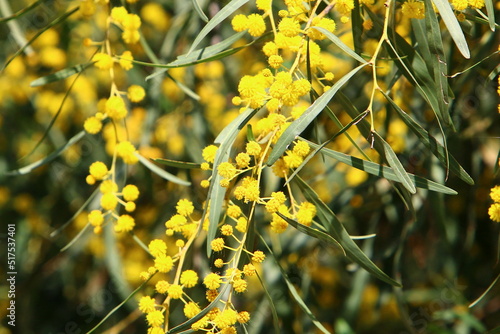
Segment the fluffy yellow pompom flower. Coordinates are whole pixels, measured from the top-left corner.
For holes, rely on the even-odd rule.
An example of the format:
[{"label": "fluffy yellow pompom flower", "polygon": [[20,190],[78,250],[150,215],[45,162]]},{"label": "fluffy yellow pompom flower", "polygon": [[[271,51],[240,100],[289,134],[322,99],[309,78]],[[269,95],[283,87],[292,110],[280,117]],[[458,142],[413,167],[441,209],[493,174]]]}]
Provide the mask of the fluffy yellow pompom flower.
[{"label": "fluffy yellow pompom flower", "polygon": [[236,219],[241,216],[242,212],[241,208],[238,206],[234,205],[230,205],[227,209],[227,211],[226,212],[229,217]]},{"label": "fluffy yellow pompom flower", "polygon": [[183,287],[177,284],[171,284],[167,290],[168,296],[173,299],[179,299],[181,298],[183,294]]},{"label": "fluffy yellow pompom flower", "polygon": [[278,30],[285,36],[288,37],[292,37],[296,36],[300,33],[301,29],[300,23],[294,18],[284,17],[281,21],[278,26]]},{"label": "fluffy yellow pompom flower", "polygon": [[122,23],[127,15],[128,15],[128,12],[125,7],[121,6],[120,7],[116,7],[112,8],[111,13],[111,19],[120,24],[122,24]]},{"label": "fluffy yellow pompom flower", "polygon": [[117,191],[118,190],[118,186],[117,185],[114,181],[110,180],[106,180],[102,182],[99,188],[100,192],[104,194],[107,193],[112,193]]},{"label": "fluffy yellow pompom flower", "polygon": [[167,247],[166,243],[162,240],[158,239],[154,239],[149,243],[148,248],[150,252],[154,257],[158,257],[166,254]]},{"label": "fluffy yellow pompom flower", "polygon": [[89,223],[93,226],[99,226],[103,223],[104,219],[104,217],[101,211],[99,210],[92,210],[88,215],[88,219]]},{"label": "fluffy yellow pompom flower", "polygon": [[253,253],[252,260],[254,262],[260,263],[263,262],[265,258],[265,254],[261,251],[256,251]]},{"label": "fluffy yellow pompom flower", "polygon": [[273,41],[265,43],[262,49],[263,53],[267,56],[269,57],[273,55],[277,55],[279,50],[277,46]]},{"label": "fluffy yellow pompom flower", "polygon": [[127,232],[131,231],[134,227],[135,226],[135,222],[134,218],[128,215],[125,214],[118,217],[114,230],[117,232]]},{"label": "fluffy yellow pompom flower", "polygon": [[114,210],[117,204],[118,204],[118,200],[114,194],[110,193],[105,193],[107,194],[103,194],[100,201],[101,207],[105,210]]},{"label": "fluffy yellow pompom flower", "polygon": [[140,28],[141,24],[141,20],[139,16],[135,14],[127,14],[123,19],[122,24],[125,30],[136,30]]},{"label": "fluffy yellow pompom flower", "polygon": [[248,18],[244,15],[242,14],[238,14],[232,19],[231,23],[233,28],[236,32],[240,32],[245,30],[248,28],[249,22]]},{"label": "fluffy yellow pompom flower", "polygon": [[144,313],[148,313],[152,312],[156,310],[155,307],[156,304],[154,299],[148,296],[144,296],[140,299],[139,304],[139,310]]},{"label": "fluffy yellow pompom flower", "polygon": [[139,194],[139,190],[138,190],[137,186],[130,184],[128,185],[126,185],[122,190],[122,194],[125,201],[134,201],[138,198]]},{"label": "fluffy yellow pompom flower", "polygon": [[266,30],[266,25],[262,15],[256,14],[252,14],[248,16],[248,32],[251,36],[256,37],[258,37],[262,35]]},{"label": "fluffy yellow pompom flower", "polygon": [[500,186],[498,185],[494,187],[490,190],[490,195],[491,199],[495,202],[500,203]]},{"label": "fluffy yellow pompom flower", "polygon": [[116,147],[117,152],[118,156],[122,158],[126,164],[133,164],[138,162],[138,158],[135,154],[136,150],[134,146],[128,141],[121,141]]},{"label": "fluffy yellow pompom flower", "polygon": [[192,302],[188,302],[184,307],[184,309],[183,310],[185,315],[188,319],[192,318],[198,314],[201,310],[200,308],[196,303]]},{"label": "fluffy yellow pompom flower", "polygon": [[94,55],[92,59],[95,63],[93,64],[98,68],[102,70],[109,70],[113,65],[113,60],[111,56],[106,53],[101,52]]},{"label": "fluffy yellow pompom flower", "polygon": [[247,154],[255,156],[258,156],[261,152],[261,148],[260,144],[255,141],[251,141],[246,144],[246,150]]},{"label": "fluffy yellow pompom flower", "polygon": [[312,27],[319,27],[323,28],[328,31],[332,33],[336,30],[336,26],[335,22],[331,19],[322,17],[324,18],[319,19],[316,17],[312,22],[312,26],[307,32],[309,37],[312,39],[318,40],[322,40],[326,38],[324,34],[313,28]]},{"label": "fluffy yellow pompom flower", "polygon": [[249,155],[247,153],[241,152],[236,156],[235,160],[238,167],[239,168],[244,168],[248,167],[249,164],[251,159]]},{"label": "fluffy yellow pompom flower", "polygon": [[237,317],[238,313],[235,311],[231,309],[228,308],[218,314],[213,321],[216,326],[220,329],[224,329],[229,327],[233,325],[237,322]]},{"label": "fluffy yellow pompom flower", "polygon": [[164,317],[162,312],[158,310],[156,310],[147,314],[146,319],[148,323],[151,327],[161,327],[164,321]]},{"label": "fluffy yellow pompom flower", "polygon": [[204,160],[210,163],[213,163],[215,158],[218,147],[214,145],[210,145],[206,147],[205,147],[202,152],[202,156]]},{"label": "fluffy yellow pompom flower", "polygon": [[249,312],[245,311],[241,311],[243,312],[239,312],[238,315],[237,321],[240,323],[246,323],[250,320],[250,316]]},{"label": "fluffy yellow pompom flower", "polygon": [[89,174],[95,178],[97,180],[101,180],[106,177],[108,173],[108,169],[106,165],[102,162],[101,161],[97,161],[93,163],[92,163],[89,168]]},{"label": "fluffy yellow pompom flower", "polygon": [[488,211],[488,213],[490,217],[491,220],[495,222],[500,222],[500,203],[495,203],[491,205]]},{"label": "fluffy yellow pompom flower", "polygon": [[178,201],[176,207],[177,213],[183,216],[187,216],[186,217],[190,215],[194,212],[194,207],[192,202],[186,199],[182,199]]},{"label": "fluffy yellow pompom flower", "polygon": [[218,274],[214,273],[209,273],[204,279],[203,284],[210,290],[215,290],[219,288],[222,282],[222,279]]},{"label": "fluffy yellow pompom flower", "polygon": [[233,178],[236,174],[237,170],[235,166],[232,164],[228,162],[222,162],[218,167],[218,174],[227,179],[229,179]]},{"label": "fluffy yellow pompom flower", "polygon": [[308,226],[310,226],[314,217],[316,214],[316,208],[313,203],[306,202],[302,202],[304,203],[301,203],[300,207],[297,213],[297,219],[299,223]]},{"label": "fluffy yellow pompom flower", "polygon": [[292,151],[296,154],[302,157],[304,157],[309,153],[310,149],[309,144],[307,144],[307,142],[300,140],[295,144],[295,145]]},{"label": "fluffy yellow pompom flower", "polygon": [[421,19],[425,18],[425,10],[424,3],[413,0],[407,0],[402,6],[402,14],[410,18]]},{"label": "fluffy yellow pompom flower", "polygon": [[131,69],[133,66],[133,62],[132,64],[133,58],[132,53],[129,51],[125,51],[120,57],[119,61],[119,65],[125,70],[127,71]]},{"label": "fluffy yellow pompom flower", "polygon": [[94,116],[90,116],[92,117],[87,118],[84,123],[84,128],[88,133],[92,134],[96,134],[100,132],[102,128],[102,121],[98,118]]},{"label": "fluffy yellow pompom flower", "polygon": [[182,272],[180,279],[180,282],[184,287],[189,288],[194,287],[198,282],[198,275],[195,271],[191,270],[184,270],[186,271]]},{"label": "fluffy yellow pompom flower", "polygon": [[211,245],[212,250],[216,252],[222,251],[224,247],[225,243],[224,244],[224,239],[220,238],[215,238],[217,239],[212,240]]},{"label": "fluffy yellow pompom flower", "polygon": [[138,85],[133,85],[128,88],[127,95],[130,101],[133,102],[139,102],[143,100],[145,96],[145,92],[144,88]]},{"label": "fluffy yellow pompom flower", "polygon": [[167,281],[163,280],[161,280],[157,282],[155,286],[156,291],[162,294],[167,293],[168,288],[170,285]]},{"label": "fluffy yellow pompom flower", "polygon": [[258,9],[266,12],[270,10],[271,8],[271,6],[272,0],[256,0],[256,6]]},{"label": "fluffy yellow pompom flower", "polygon": [[127,110],[125,104],[123,100],[120,96],[114,95],[107,100],[105,104],[105,110],[107,115],[111,118],[115,120],[120,120],[126,117],[127,115]]},{"label": "fluffy yellow pompom flower", "polygon": [[173,261],[171,257],[169,256],[163,255],[159,255],[161,256],[156,257],[154,261],[154,265],[156,269],[160,272],[164,273],[168,272],[172,269],[173,265]]}]

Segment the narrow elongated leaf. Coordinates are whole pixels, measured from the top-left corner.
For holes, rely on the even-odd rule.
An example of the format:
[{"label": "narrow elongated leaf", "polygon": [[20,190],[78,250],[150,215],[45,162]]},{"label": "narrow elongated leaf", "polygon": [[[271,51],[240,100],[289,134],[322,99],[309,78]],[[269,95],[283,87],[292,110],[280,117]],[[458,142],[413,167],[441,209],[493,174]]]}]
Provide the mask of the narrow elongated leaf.
[{"label": "narrow elongated leaf", "polygon": [[34,2],[28,6],[7,17],[0,18],[0,24],[3,23],[7,22],[11,20],[20,18],[22,16],[43,3],[49,1],[47,0],[39,0]]},{"label": "narrow elongated leaf", "polygon": [[392,168],[399,182],[402,183],[405,188],[412,193],[416,193],[416,189],[414,184],[411,180],[408,174],[402,165],[397,156],[390,145],[375,131],[371,133],[373,133],[375,140],[381,142],[383,146],[386,160]]},{"label": "narrow elongated leaf", "polygon": [[435,12],[432,6],[431,0],[425,0],[425,21],[429,46],[429,50],[432,54],[431,63],[434,75],[434,79],[437,84],[438,101],[440,108],[443,112],[448,113],[449,99],[448,92],[450,88],[449,87],[447,77],[448,72],[445,54],[438,20]]},{"label": "narrow elongated leaf", "polygon": [[191,183],[182,179],[178,178],[178,177],[167,172],[151,162],[150,160],[144,157],[138,153],[136,151],[135,155],[139,158],[139,161],[147,168],[154,173],[163,178],[174,183],[181,185],[187,186],[191,185]]},{"label": "narrow elongated leaf", "polygon": [[30,83],[30,87],[36,87],[44,85],[49,83],[54,82],[65,79],[73,75],[81,72],[87,68],[91,63],[81,64],[68,68],[61,70],[47,76],[42,77],[35,80]]},{"label": "narrow elongated leaf", "polygon": [[421,126],[406,113],[384,92],[382,92],[391,105],[398,114],[400,118],[408,127],[413,133],[419,137],[421,143],[431,150],[434,154],[445,167],[448,163],[451,172],[456,175],[465,182],[473,186],[474,181],[471,177],[456,160],[453,156],[447,154],[445,147],[441,144]]},{"label": "narrow elongated leaf", "polygon": [[449,32],[457,47],[464,57],[468,59],[470,58],[470,52],[464,35],[457,18],[452,9],[450,3],[446,0],[432,0],[432,1],[438,10]]},{"label": "narrow elongated leaf", "polygon": [[155,274],[153,274],[138,287],[126,298],[112,310],[93,328],[85,334],[90,334],[94,332],[112,315],[117,311],[124,305],[138,292],[149,282]]},{"label": "narrow elongated leaf", "polygon": [[5,172],[5,175],[9,176],[18,175],[24,175],[29,173],[35,169],[48,163],[52,161],[62,154],[66,150],[74,144],[76,143],[84,137],[86,133],[83,130],[71,138],[68,142],[46,157],[39,160],[27,166],[14,170]]},{"label": "narrow elongated leaf", "polygon": [[495,31],[495,12],[493,2],[492,0],[485,0],[485,5],[488,17],[488,21],[491,31]]},{"label": "narrow elongated leaf", "polygon": [[194,40],[188,53],[190,53],[195,50],[199,43],[219,24],[243,5],[249,1],[247,0],[232,0],[215,15],[200,32]]},{"label": "narrow elongated leaf", "polygon": [[[169,68],[173,68],[191,66],[196,64],[218,59],[231,55],[239,51],[248,45],[240,47],[228,49],[246,33],[244,32],[239,32],[216,44],[180,56],[174,61],[167,64],[155,64],[155,67],[164,68],[166,69],[158,71],[157,72],[146,77],[146,81],[165,72]],[[147,63],[150,67],[153,64]],[[248,44],[254,43],[252,42]]]},{"label": "narrow elongated leaf", "polygon": [[306,199],[315,205],[317,209],[317,216],[324,226],[330,226],[328,229],[332,231],[332,236],[343,248],[348,258],[355,262],[376,277],[389,284],[397,287],[401,287],[400,283],[391,278],[375,265],[356,244],[349,235],[342,224],[328,206],[324,203],[310,186],[299,177],[295,177],[294,181],[298,186],[300,188]]},{"label": "narrow elongated leaf", "polygon": [[167,159],[158,158],[156,159],[151,159],[155,162],[172,167],[174,167],[182,169],[199,169],[201,168],[201,164],[173,160]]},{"label": "narrow elongated leaf", "polygon": [[345,256],[345,251],[340,243],[329,235],[323,232],[305,225],[301,224],[296,221],[292,219],[287,217],[279,212],[276,213],[289,224],[299,231],[305,234],[313,237],[328,244],[338,247],[342,250]]},{"label": "narrow elongated leaf", "polygon": [[342,50],[350,56],[363,64],[367,63],[367,61],[365,60],[354,51],[350,48],[344,43],[335,35],[327,30],[321,27],[311,27],[313,28],[324,34],[325,36]]},{"label": "narrow elongated leaf", "polygon": [[293,140],[311,123],[330,101],[339,89],[356,73],[367,64],[362,64],[355,68],[345,75],[315,101],[302,115],[291,124],[287,128],[278,140],[273,149],[266,163],[269,166],[273,165],[282,155]]},{"label": "narrow elongated leaf", "polygon": [[191,331],[181,332],[189,328],[190,328],[192,324],[204,317],[208,312],[214,308],[221,299],[226,293],[226,292],[231,285],[232,284],[226,283],[219,293],[215,299],[195,316],[191,318],[185,322],[169,330],[166,334],[188,333],[191,333]]},{"label": "narrow elongated leaf", "polygon": [[264,238],[261,235],[260,238],[270,254],[272,254],[274,260],[281,272],[283,278],[291,295],[298,305],[302,310],[310,319],[315,326],[322,332],[326,334],[331,334],[316,318],[312,312],[304,301],[301,297],[299,293],[291,282],[286,272],[280,264],[278,259],[267,244]]},{"label": "narrow elongated leaf", "polygon": [[362,45],[363,45],[362,37],[363,33],[363,19],[361,13],[361,9],[360,5],[359,0],[354,0],[354,7],[351,13],[352,25],[352,29],[354,49],[357,54],[361,53],[363,49]]},{"label": "narrow elongated leaf", "polygon": [[[210,257],[212,251],[211,246],[211,242],[215,237],[225,194],[227,189],[221,186],[220,185],[221,176],[217,173],[217,169],[220,164],[228,160],[230,150],[239,132],[255,114],[259,109],[248,109],[237,116],[229,125],[225,127],[217,137],[214,142],[220,145],[217,151],[213,166],[213,170],[212,179],[207,196],[207,205],[209,213],[209,226],[207,236],[207,256]],[[203,215],[202,220],[203,222],[207,212],[207,208]]]},{"label": "narrow elongated leaf", "polygon": [[[392,181],[400,182],[398,177],[392,168],[385,166],[376,163],[361,159],[342,153],[326,148],[324,148],[320,151],[325,155],[331,157],[350,166],[364,171],[370,174],[385,178]],[[408,176],[412,183],[415,187],[422,188],[450,195],[456,195],[457,191],[440,184],[422,177],[407,173]],[[314,149],[320,145],[307,141]]]},{"label": "narrow elongated leaf", "polygon": [[25,49],[31,45],[37,38],[47,30],[56,25],[60,23],[65,21],[65,19],[75,13],[79,10],[79,7],[75,7],[54,20],[42,29],[37,32],[26,44],[22,47],[5,63],[4,68],[5,69],[12,61],[14,59],[22,53],[23,53]]},{"label": "narrow elongated leaf", "polygon": [[257,271],[256,270],[256,275],[263,289],[271,309],[272,314],[273,318],[273,324],[275,332],[276,333],[280,333],[279,319],[278,315],[273,299],[270,294],[269,291],[266,286],[263,279],[262,279]]},{"label": "narrow elongated leaf", "polygon": [[489,286],[481,296],[479,297],[473,302],[469,305],[469,308],[471,308],[478,304],[480,301],[484,299],[486,295],[487,295],[500,279],[500,273],[495,279]]},{"label": "narrow elongated leaf", "polygon": [[210,21],[209,20],[207,16],[205,14],[200,6],[200,5],[197,0],[192,0],[193,6],[195,10],[203,21],[206,22]]}]

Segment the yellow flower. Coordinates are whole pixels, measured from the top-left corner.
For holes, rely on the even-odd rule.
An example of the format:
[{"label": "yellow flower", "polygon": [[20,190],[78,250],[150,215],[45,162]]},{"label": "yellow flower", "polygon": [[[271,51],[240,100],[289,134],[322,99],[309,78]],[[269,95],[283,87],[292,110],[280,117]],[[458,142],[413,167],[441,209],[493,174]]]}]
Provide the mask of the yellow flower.
[{"label": "yellow flower", "polygon": [[240,323],[246,323],[250,320],[250,316],[249,312],[245,311],[243,311],[238,313],[237,321]]},{"label": "yellow flower", "polygon": [[278,26],[278,29],[284,36],[289,37],[293,37],[297,35],[298,35],[301,30],[301,27],[299,22],[294,18],[284,17],[281,21]]},{"label": "yellow flower", "polygon": [[140,38],[140,35],[138,30],[128,30],[128,29],[123,31],[122,36],[123,40],[128,44],[134,44],[138,42]]},{"label": "yellow flower", "polygon": [[139,190],[138,190],[137,186],[130,184],[128,185],[126,185],[122,190],[122,194],[125,201],[134,201],[138,198],[139,194]]},{"label": "yellow flower", "polygon": [[125,70],[127,71],[131,69],[133,66],[133,62],[132,64],[133,58],[132,53],[129,51],[125,51],[120,57],[119,61],[119,65]]},{"label": "yellow flower", "polygon": [[204,160],[210,163],[213,163],[215,158],[218,147],[214,145],[209,145],[203,149],[202,154]]},{"label": "yellow flower", "polygon": [[133,85],[128,88],[127,95],[130,101],[133,102],[139,102],[143,100],[145,96],[145,92],[144,88],[138,85]]},{"label": "yellow flower", "polygon": [[267,56],[269,57],[273,55],[277,55],[278,53],[278,48],[276,44],[274,42],[270,41],[270,42],[265,43],[262,49],[263,53]]},{"label": "yellow flower", "polygon": [[402,14],[410,18],[421,19],[425,18],[425,9],[424,4],[423,2],[419,2],[415,0],[407,0],[402,6]]},{"label": "yellow flower", "polygon": [[488,211],[488,213],[490,217],[491,220],[495,222],[500,222],[500,203],[495,203],[491,205]]},{"label": "yellow flower", "polygon": [[139,16],[135,14],[127,14],[123,19],[122,24],[125,30],[136,30],[140,28],[141,24],[141,20]]},{"label": "yellow flower", "polygon": [[186,199],[183,199],[179,200],[176,206],[177,213],[183,216],[188,216],[194,212],[194,207],[192,202]]},{"label": "yellow flower", "polygon": [[261,148],[260,144],[255,141],[251,141],[246,144],[246,150],[247,154],[255,156],[258,156],[261,152]]},{"label": "yellow flower", "polygon": [[236,175],[237,171],[237,170],[234,165],[228,162],[224,162],[220,164],[217,169],[218,170],[218,174],[227,179],[231,179],[232,178]]},{"label": "yellow flower", "polygon": [[102,224],[104,220],[104,217],[101,211],[99,210],[92,210],[88,215],[88,219],[89,223],[93,226],[98,226]]},{"label": "yellow flower", "polygon": [[155,286],[156,291],[162,294],[167,293],[168,288],[170,285],[167,281],[163,280],[161,280],[157,282]]},{"label": "yellow flower", "polygon": [[114,181],[110,180],[106,180],[102,182],[99,188],[100,192],[104,194],[107,193],[112,193],[117,191],[118,190],[118,186],[117,185]]},{"label": "yellow flower", "polygon": [[233,282],[233,287],[236,292],[242,293],[246,291],[247,289],[247,282],[243,279],[238,279]]},{"label": "yellow flower", "polygon": [[307,202],[302,202],[297,213],[297,219],[299,223],[308,226],[310,226],[314,217],[316,214],[316,208],[314,204]]},{"label": "yellow flower", "polygon": [[211,245],[212,250],[216,252],[222,251],[224,247],[224,239],[220,238],[215,238],[217,239],[212,240]]},{"label": "yellow flower", "polygon": [[497,203],[500,203],[500,185],[498,185],[494,187],[490,190],[490,196],[493,201]]},{"label": "yellow flower", "polygon": [[192,318],[202,311],[201,310],[199,306],[195,303],[193,302],[189,302],[184,306],[184,310],[183,310],[185,315],[188,319]]},{"label": "yellow flower", "polygon": [[241,216],[242,212],[240,207],[235,205],[230,205],[227,209],[227,211],[226,212],[229,217],[236,219]]},{"label": "yellow flower", "polygon": [[119,120],[124,118],[126,117],[128,112],[126,108],[125,103],[121,97],[116,95],[115,95],[111,97],[106,101],[105,106],[106,114],[111,118],[115,120]]},{"label": "yellow flower", "polygon": [[134,228],[135,224],[135,219],[130,216],[125,214],[118,217],[114,230],[117,232],[128,232],[132,230]]},{"label": "yellow flower", "polygon": [[244,264],[243,270],[243,274],[244,272],[245,276],[251,276],[255,275],[256,271],[256,269],[254,265],[250,263],[245,265]]},{"label": "yellow flower", "polygon": [[271,6],[272,0],[256,0],[256,6],[258,9],[266,12],[270,10],[271,8]]},{"label": "yellow flower", "polygon": [[222,235],[229,236],[233,234],[233,227],[231,225],[227,224],[226,224],[221,227],[221,231]]},{"label": "yellow flower", "polygon": [[261,251],[256,251],[253,253],[252,260],[254,262],[260,263],[263,262],[265,258],[265,254]]},{"label": "yellow flower", "polygon": [[128,164],[133,164],[138,162],[138,158],[135,154],[136,150],[134,146],[128,141],[121,141],[116,147],[117,155],[122,158],[125,163]]},{"label": "yellow flower", "polygon": [[239,168],[247,168],[250,162],[250,157],[247,153],[241,152],[236,156],[235,160],[238,167]]},{"label": "yellow flower", "polygon": [[261,36],[266,30],[266,25],[262,15],[256,14],[252,14],[248,16],[248,32],[251,36],[256,37]]},{"label": "yellow flower", "polygon": [[177,284],[173,284],[169,286],[167,290],[168,296],[173,299],[179,299],[181,298],[183,294],[183,287]]},{"label": "yellow flower", "polygon": [[328,31],[332,33],[336,30],[336,26],[335,22],[331,19],[322,17],[324,18],[319,19],[316,17],[312,22],[311,28],[307,31],[308,36],[312,39],[318,40],[322,40],[326,38],[324,34],[313,28],[314,26],[323,28]]},{"label": "yellow flower", "polygon": [[92,117],[87,118],[84,123],[84,128],[87,132],[91,134],[95,134],[99,133],[102,128],[102,123],[100,119],[94,116],[90,116]]},{"label": "yellow flower", "polygon": [[151,327],[161,327],[164,321],[164,317],[162,312],[158,310],[156,310],[147,314],[146,318],[148,323]]},{"label": "yellow flower", "polygon": [[173,261],[171,257],[169,256],[163,255],[159,255],[161,256],[156,257],[154,261],[154,265],[156,269],[160,272],[164,273],[168,272],[172,269],[173,265]]},{"label": "yellow flower", "polygon": [[235,311],[231,309],[228,308],[218,314],[213,321],[216,326],[220,329],[228,328],[229,327],[233,325],[237,322],[237,317],[238,313]]},{"label": "yellow flower", "polygon": [[148,296],[144,296],[140,299],[139,304],[139,310],[144,313],[148,313],[152,312],[156,310],[155,308],[156,304],[154,299]]},{"label": "yellow flower", "polygon": [[277,55],[271,55],[268,59],[269,66],[272,68],[277,69],[283,64],[283,59],[281,56]]},{"label": "yellow flower", "polygon": [[154,257],[158,257],[166,254],[167,247],[166,243],[162,240],[158,239],[154,239],[149,243],[148,248],[150,252]]},{"label": "yellow flower", "polygon": [[98,68],[102,70],[109,70],[113,65],[113,60],[111,56],[106,53],[101,52],[94,55],[92,59],[95,63],[93,64]]},{"label": "yellow flower", "polygon": [[112,193],[107,193],[102,195],[100,202],[102,208],[107,211],[108,210],[114,210],[117,204],[118,204],[118,200],[114,194]]},{"label": "yellow flower", "polygon": [[248,18],[244,15],[242,14],[238,14],[232,19],[231,23],[233,28],[236,32],[240,32],[245,30],[248,28],[249,22]]},{"label": "yellow flower", "polygon": [[106,165],[102,162],[101,161],[97,161],[93,163],[92,163],[89,168],[89,174],[95,178],[96,180],[100,180],[104,179],[107,175],[108,173],[108,169]]},{"label": "yellow flower", "polygon": [[116,7],[112,8],[111,13],[111,19],[120,24],[122,24],[122,23],[127,15],[128,15],[128,12],[125,7],[121,6],[120,7]]},{"label": "yellow flower", "polygon": [[222,283],[222,279],[218,274],[214,273],[209,273],[204,279],[203,284],[210,290],[215,290],[219,288],[221,283]]},{"label": "yellow flower", "polygon": [[195,271],[191,270],[184,270],[186,271],[182,272],[180,279],[180,282],[184,287],[189,288],[193,287],[197,284],[198,280],[198,275]]}]

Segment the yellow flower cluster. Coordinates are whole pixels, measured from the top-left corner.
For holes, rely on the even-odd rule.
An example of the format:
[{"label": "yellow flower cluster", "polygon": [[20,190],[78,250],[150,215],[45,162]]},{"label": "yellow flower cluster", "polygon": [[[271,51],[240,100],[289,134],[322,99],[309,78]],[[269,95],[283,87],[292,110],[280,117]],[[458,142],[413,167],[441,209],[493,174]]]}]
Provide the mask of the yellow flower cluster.
[{"label": "yellow flower cluster", "polygon": [[490,196],[494,203],[489,207],[488,212],[490,219],[495,222],[500,222],[500,186],[497,185],[490,190]]}]

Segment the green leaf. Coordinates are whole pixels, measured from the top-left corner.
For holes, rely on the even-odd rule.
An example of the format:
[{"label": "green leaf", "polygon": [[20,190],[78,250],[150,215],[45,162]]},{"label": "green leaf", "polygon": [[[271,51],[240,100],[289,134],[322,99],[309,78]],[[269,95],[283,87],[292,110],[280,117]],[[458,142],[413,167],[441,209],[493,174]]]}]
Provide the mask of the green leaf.
[{"label": "green leaf", "polygon": [[495,279],[489,286],[481,296],[479,297],[473,302],[469,305],[469,308],[471,308],[475,306],[485,298],[491,290],[496,284],[499,281],[500,277],[500,273]]},{"label": "green leaf", "polygon": [[83,130],[71,138],[68,142],[46,157],[26,166],[15,170],[5,172],[5,176],[24,175],[30,173],[31,171],[52,161],[62,154],[65,151],[74,144],[76,143],[84,137],[86,133]]},{"label": "green leaf", "polygon": [[456,160],[453,156],[448,155],[445,147],[441,144],[432,136],[419,124],[406,113],[384,92],[382,92],[391,105],[398,114],[402,120],[414,134],[418,136],[420,142],[433,152],[433,153],[444,166],[449,165],[450,171],[468,184],[473,185],[474,181],[471,177]]},{"label": "green leaf", "polygon": [[155,162],[172,167],[183,169],[199,169],[201,168],[201,164],[173,160],[167,159],[158,158],[156,159],[151,159]]},{"label": "green leaf", "polygon": [[329,235],[321,231],[299,223],[292,219],[287,217],[279,212],[276,213],[289,224],[299,231],[305,234],[313,237],[319,240],[338,247],[343,251],[345,256],[345,251],[340,243]]},{"label": "green leaf", "polygon": [[232,0],[214,16],[200,32],[195,39],[192,44],[188,54],[195,50],[199,43],[219,24],[243,5],[249,1],[247,0]]},{"label": "green leaf", "polygon": [[206,22],[210,21],[209,20],[207,16],[205,14],[200,6],[200,5],[197,0],[192,0],[193,5],[195,10],[203,21]]},{"label": "green leaf", "polygon": [[273,300],[265,284],[263,279],[262,279],[257,271],[256,270],[256,275],[264,291],[266,297],[270,306],[273,318],[273,324],[275,333],[280,333],[279,321],[279,317]]},{"label": "green leaf", "polygon": [[155,64],[138,62],[139,64],[161,68],[166,68],[163,70],[157,72],[146,77],[146,81],[165,72],[169,68],[173,68],[189,66],[213,60],[220,59],[235,53],[253,43],[252,42],[244,46],[230,49],[227,49],[241,38],[246,32],[239,32],[216,44],[180,56],[174,61],[167,64]]},{"label": "green leaf", "polygon": [[32,87],[36,87],[40,86],[57,81],[65,79],[73,75],[81,72],[85,70],[88,66],[93,63],[88,63],[86,64],[81,64],[68,68],[63,69],[47,76],[41,77],[31,82],[30,85]]},{"label": "green leaf", "polygon": [[24,46],[17,51],[16,52],[5,64],[3,68],[4,69],[18,56],[28,47],[42,34],[47,30],[56,25],[60,23],[66,21],[64,20],[79,10],[79,7],[75,7],[51,22],[46,26],[42,29],[37,32]]},{"label": "green leaf", "polygon": [[387,161],[392,168],[399,182],[412,194],[416,193],[416,189],[414,184],[411,180],[408,174],[402,165],[397,156],[390,145],[375,131],[372,132],[376,142],[377,141],[382,143],[384,150],[384,154]]},{"label": "green leaf", "polygon": [[340,79],[329,89],[316,100],[300,117],[290,124],[278,140],[273,149],[266,163],[269,166],[273,165],[282,155],[290,144],[317,116],[326,106],[330,101],[338,90],[355,74],[362,68],[368,64],[362,64],[352,70]]},{"label": "green leaf", "polygon": [[135,155],[138,157],[140,162],[151,171],[161,177],[167,180],[177,184],[187,186],[191,185],[191,183],[182,179],[181,179],[176,176],[171,174],[160,168],[154,164],[148,159],[136,152]]},{"label": "green leaf", "polygon": [[350,48],[344,43],[335,35],[327,30],[321,27],[311,27],[322,33],[326,36],[336,45],[350,56],[363,64],[367,64],[367,61],[365,60]]},{"label": "green leaf", "polygon": [[464,35],[457,18],[452,9],[450,3],[446,0],[432,0],[432,1],[438,10],[442,18],[442,19],[448,30],[457,47],[464,57],[468,59],[470,58],[470,52]]},{"label": "green leaf", "polygon": [[153,274],[137,288],[126,298],[112,310],[93,328],[85,334],[90,334],[97,330],[107,319],[117,311],[124,305],[138,292],[149,282],[155,274]]},{"label": "green leaf", "polygon": [[[221,186],[220,185],[221,176],[217,173],[217,169],[220,164],[227,161],[229,157],[229,153],[234,142],[239,132],[255,114],[259,109],[248,109],[237,116],[230,124],[225,127],[217,137],[214,142],[220,145],[217,151],[213,166],[213,172],[207,196],[206,207],[209,208],[209,226],[207,236],[207,256],[210,257],[212,251],[211,246],[211,242],[215,237],[216,234],[223,202],[227,189]],[[205,208],[202,220],[203,222],[207,211]]]},{"label": "green leaf", "polygon": [[[34,2],[28,6],[7,17],[0,18],[0,24],[3,23],[22,17],[22,16],[43,3],[49,1],[47,0],[39,0]],[[4,15],[7,13],[3,13]]]},{"label": "green leaf", "polygon": [[494,7],[493,2],[492,0],[485,0],[485,4],[488,17],[488,21],[491,31],[495,31],[495,11]]},{"label": "green leaf", "polygon": [[359,0],[354,0],[354,8],[351,12],[352,26],[352,30],[354,49],[357,54],[361,54],[363,47],[362,48],[363,43],[362,39],[363,31],[363,22]]},{"label": "green leaf", "polygon": [[445,54],[438,20],[431,3],[432,0],[425,0],[425,21],[429,46],[429,50],[432,54],[431,61],[431,65],[433,69],[434,77],[437,86],[438,100],[440,110],[445,113],[449,113],[449,99],[448,92],[450,89],[448,83],[447,76],[448,72]]},{"label": "green leaf", "polygon": [[280,264],[278,258],[274,254],[262,236],[259,236],[270,254],[272,255],[275,262],[279,268],[281,272],[283,278],[291,295],[295,301],[302,310],[310,319],[315,326],[322,332],[326,334],[331,334],[316,318],[312,312],[302,298],[301,298],[299,293],[291,282],[286,272]]},{"label": "green leaf", "polygon": [[[385,178],[392,181],[400,182],[399,178],[391,167],[384,166],[376,163],[361,159],[342,153],[327,148],[323,148],[321,152],[325,155],[328,156],[355,168],[362,170],[370,174]],[[450,195],[456,195],[457,191],[440,184],[422,177],[407,173],[408,176],[414,186]],[[314,149],[320,145],[307,141]]]},{"label": "green leaf", "polygon": [[401,287],[401,284],[391,278],[375,265],[356,244],[349,235],[342,224],[328,206],[324,203],[310,186],[299,177],[295,177],[294,181],[298,186],[300,188],[306,199],[315,205],[317,209],[317,216],[324,226],[329,226],[328,230],[331,230],[332,236],[343,248],[347,257],[358,264],[373,275],[383,281],[389,284],[397,287]]},{"label": "green leaf", "polygon": [[[211,310],[215,307],[222,297],[226,295],[226,292],[231,285],[230,283],[225,283],[223,287],[215,299],[206,307],[202,310],[197,315],[183,323],[169,330],[166,334],[173,334],[180,333],[184,330],[191,327],[192,324],[196,322],[202,318]],[[193,332],[189,330],[181,333],[189,333]]]}]

